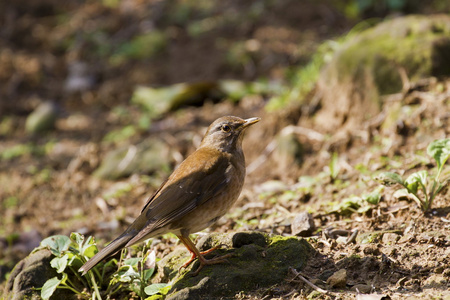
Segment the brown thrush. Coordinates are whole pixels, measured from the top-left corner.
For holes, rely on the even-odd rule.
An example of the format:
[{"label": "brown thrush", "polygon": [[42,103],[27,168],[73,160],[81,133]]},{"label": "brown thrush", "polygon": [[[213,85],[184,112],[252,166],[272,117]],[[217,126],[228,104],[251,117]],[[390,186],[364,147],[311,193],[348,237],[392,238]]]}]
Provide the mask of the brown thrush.
[{"label": "brown thrush", "polygon": [[205,259],[203,255],[214,249],[203,252],[199,251],[189,237],[190,234],[203,230],[214,223],[227,212],[237,199],[242,189],[245,176],[245,160],[242,148],[243,133],[247,127],[258,122],[261,118],[250,118],[245,120],[237,117],[227,116],[215,120],[209,127],[198,149],[182,162],[179,166],[147,202],[136,220],[117,238],[83,265],[80,269],[84,274],[101,261],[125,247],[138,243],[152,237],[170,232],[175,234],[193,255],[184,266],[188,265],[197,257],[201,263],[195,274],[205,265],[220,263],[225,261],[224,257]]}]

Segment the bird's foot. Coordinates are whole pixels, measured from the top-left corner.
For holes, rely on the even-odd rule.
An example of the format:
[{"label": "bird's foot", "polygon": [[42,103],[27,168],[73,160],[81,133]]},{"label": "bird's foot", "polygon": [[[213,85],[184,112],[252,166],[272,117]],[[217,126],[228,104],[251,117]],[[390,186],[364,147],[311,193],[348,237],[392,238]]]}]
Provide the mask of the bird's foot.
[{"label": "bird's foot", "polygon": [[206,265],[212,265],[222,263],[229,263],[228,259],[226,258],[232,257],[232,254],[228,254],[221,256],[210,259],[206,259],[202,256],[198,256],[200,264],[196,271],[192,273],[192,275],[193,277],[198,275],[202,268]]},{"label": "bird's foot", "polygon": [[[180,269],[188,267],[198,256],[194,251],[189,251],[191,252],[191,256],[190,259],[183,264]],[[220,245],[213,247],[205,251],[200,252],[200,255],[203,256],[208,254],[214,251],[215,250],[219,249],[222,245],[221,243]]]}]

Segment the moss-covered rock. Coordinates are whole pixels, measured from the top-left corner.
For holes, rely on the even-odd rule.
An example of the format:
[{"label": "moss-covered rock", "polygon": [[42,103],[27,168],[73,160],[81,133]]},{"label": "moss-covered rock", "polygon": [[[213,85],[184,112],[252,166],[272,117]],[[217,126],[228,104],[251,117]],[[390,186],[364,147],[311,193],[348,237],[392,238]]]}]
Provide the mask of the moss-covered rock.
[{"label": "moss-covered rock", "polygon": [[316,118],[317,125],[326,130],[332,131],[344,124],[349,127],[359,125],[363,121],[379,113],[382,105],[381,96],[402,91],[405,74],[410,82],[431,76],[450,75],[450,15],[440,15],[428,16],[411,16],[401,17],[389,20],[349,37],[322,72],[318,84],[317,92],[321,99],[322,107]]},{"label": "moss-covered rock", "polygon": [[[55,269],[51,267],[50,262],[54,257],[48,249],[42,249],[32,253],[27,257],[18,263],[13,270],[10,275],[4,291],[4,299],[18,300],[27,299],[41,299],[40,294],[42,293],[36,288],[41,288],[48,279],[57,276],[62,276],[57,273]],[[53,295],[54,299],[75,299],[74,295],[70,292],[71,291],[59,289]]]},{"label": "moss-covered rock", "polygon": [[218,264],[204,267],[197,276],[192,276],[192,272],[198,268],[198,261],[193,263],[185,270],[178,273],[178,269],[185,259],[189,257],[187,250],[181,250],[175,251],[159,262],[158,267],[159,271],[158,280],[168,281],[173,280],[172,288],[167,299],[196,299],[208,297],[231,297],[240,292],[250,292],[277,284],[282,283],[287,276],[289,267],[302,269],[313,252],[312,248],[305,240],[295,237],[289,237],[273,236],[256,232],[227,234],[212,234],[200,240],[197,246],[202,250],[218,245],[225,245],[221,249],[215,250],[210,256],[230,254],[229,263]]},{"label": "moss-covered rock", "polygon": [[157,139],[149,139],[137,145],[129,145],[113,150],[106,154],[99,168],[94,172],[95,176],[106,179],[116,179],[128,176],[136,172],[147,173],[151,173],[160,170],[169,170],[171,161],[171,152],[168,145]]},{"label": "moss-covered rock", "polygon": [[25,128],[28,133],[38,133],[53,129],[58,115],[58,111],[57,107],[54,103],[50,102],[43,102],[38,105],[34,111],[27,117],[26,121]]},{"label": "moss-covered rock", "polygon": [[216,82],[199,82],[197,83],[182,83],[160,88],[142,87],[138,87],[133,94],[132,98],[132,102],[141,105],[146,108],[147,111],[151,117],[156,117],[168,112],[169,111],[173,111],[183,106],[201,106],[206,99],[217,101],[221,99],[225,96]]}]

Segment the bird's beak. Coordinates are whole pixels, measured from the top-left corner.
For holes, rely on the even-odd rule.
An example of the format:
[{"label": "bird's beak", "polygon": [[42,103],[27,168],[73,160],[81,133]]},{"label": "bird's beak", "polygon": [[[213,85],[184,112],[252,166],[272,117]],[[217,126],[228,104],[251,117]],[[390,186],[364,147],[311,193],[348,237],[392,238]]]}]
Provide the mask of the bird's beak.
[{"label": "bird's beak", "polygon": [[260,121],[262,119],[258,117],[253,117],[255,118],[244,119],[245,123],[243,123],[241,128],[243,129]]}]

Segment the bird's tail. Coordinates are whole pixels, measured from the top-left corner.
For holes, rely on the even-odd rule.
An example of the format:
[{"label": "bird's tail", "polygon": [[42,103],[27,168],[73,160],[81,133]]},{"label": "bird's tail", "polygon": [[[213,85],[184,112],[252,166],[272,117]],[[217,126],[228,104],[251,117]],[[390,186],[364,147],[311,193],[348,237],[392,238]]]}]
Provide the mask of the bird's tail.
[{"label": "bird's tail", "polygon": [[103,249],[86,262],[79,270],[79,272],[83,272],[82,274],[83,276],[91,269],[104,259],[112,255],[121,249],[132,239],[135,234],[131,232],[126,231]]}]

